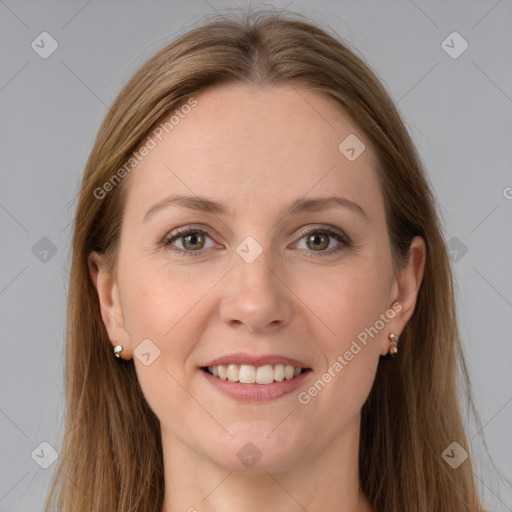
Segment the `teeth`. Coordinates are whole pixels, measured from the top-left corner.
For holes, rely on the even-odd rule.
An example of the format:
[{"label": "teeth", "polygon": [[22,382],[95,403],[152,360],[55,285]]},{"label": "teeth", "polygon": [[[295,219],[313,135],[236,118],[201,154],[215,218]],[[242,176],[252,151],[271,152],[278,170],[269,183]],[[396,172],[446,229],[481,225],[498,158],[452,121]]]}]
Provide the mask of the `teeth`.
[{"label": "teeth", "polygon": [[274,380],[274,368],[270,365],[263,365],[265,366],[258,367],[256,371],[256,376],[254,382],[261,384],[271,384]]},{"label": "teeth", "polygon": [[238,381],[244,383],[255,383],[256,381],[256,370],[254,366],[248,365],[241,365],[240,368]]},{"label": "teeth", "polygon": [[231,364],[227,366],[227,379],[233,382],[238,382],[239,380],[239,366],[234,364]]},{"label": "teeth", "polygon": [[[218,372],[218,377],[224,380],[228,379],[227,378],[227,370],[226,366],[222,365],[216,367]],[[215,374],[214,370],[212,373]]]},{"label": "teeth", "polygon": [[280,381],[284,380],[285,376],[285,370],[284,365],[280,364],[276,364],[274,368],[274,378],[276,381]]},{"label": "teeth", "polygon": [[289,380],[301,374],[303,368],[295,368],[289,365],[278,364],[274,366],[270,365],[266,365],[258,367],[251,365],[244,365],[231,364],[227,365],[209,366],[207,369],[209,373],[223,380],[229,380],[233,382],[265,384],[270,384],[275,381],[279,382],[285,379]]}]

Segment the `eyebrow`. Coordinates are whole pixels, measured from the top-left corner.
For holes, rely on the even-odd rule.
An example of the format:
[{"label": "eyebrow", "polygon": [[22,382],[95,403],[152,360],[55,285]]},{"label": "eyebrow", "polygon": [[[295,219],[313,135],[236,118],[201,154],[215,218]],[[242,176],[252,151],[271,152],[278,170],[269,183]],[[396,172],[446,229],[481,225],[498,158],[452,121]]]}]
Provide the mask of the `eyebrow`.
[{"label": "eyebrow", "polygon": [[[145,222],[159,211],[172,206],[176,206],[217,215],[227,215],[229,212],[226,206],[209,198],[198,196],[172,195],[156,203],[150,207],[144,215],[143,222]],[[346,198],[334,196],[319,198],[300,198],[282,209],[279,218],[286,213],[293,215],[306,212],[317,212],[339,207],[347,208],[361,215],[368,221],[368,216],[362,207],[358,204]]]}]

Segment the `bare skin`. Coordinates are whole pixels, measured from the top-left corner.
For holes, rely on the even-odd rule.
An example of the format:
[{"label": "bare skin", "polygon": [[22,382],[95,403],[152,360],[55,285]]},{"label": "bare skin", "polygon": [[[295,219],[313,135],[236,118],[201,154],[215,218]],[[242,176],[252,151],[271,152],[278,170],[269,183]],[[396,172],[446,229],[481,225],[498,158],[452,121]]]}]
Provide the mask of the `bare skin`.
[{"label": "bare skin", "polygon": [[[251,88],[223,84],[195,96],[198,103],[125,179],[128,188],[116,272],[108,273],[99,254],[90,255],[91,274],[98,291],[104,322],[113,344],[122,344],[122,358],[133,358],[144,396],[161,422],[165,477],[165,496],[162,512],[300,511],[371,512],[372,508],[359,489],[358,456],[361,409],[370,391],[379,362],[390,349],[388,333],[400,334],[413,312],[424,269],[425,243],[419,236],[412,241],[409,263],[398,275],[394,276],[382,194],[377,179],[377,159],[367,137],[333,102],[316,92],[286,87]],[[236,352],[258,355],[279,354],[303,361],[311,370],[301,388],[271,401],[242,403],[223,394],[209,382],[200,366],[215,358]],[[207,197],[226,206],[226,214],[197,211],[173,205],[161,208],[144,220],[145,213],[156,203],[174,194]],[[280,212],[298,198],[323,198],[336,195],[356,203],[366,213],[344,206],[292,214]],[[358,335],[389,311],[385,324],[346,364],[333,374],[332,365],[351,348]],[[337,148],[349,134],[355,134],[367,147],[358,158],[351,162]],[[133,351],[146,338],[161,352],[147,367]],[[250,235],[263,251],[250,264],[236,249]],[[262,456],[252,467],[245,466],[236,454],[250,441]],[[298,401],[330,367],[332,379],[306,403]],[[193,224],[196,231],[191,235],[169,236],[176,228]],[[327,226],[349,237],[349,245],[323,231]],[[311,229],[310,236],[298,231],[301,227]]]}]

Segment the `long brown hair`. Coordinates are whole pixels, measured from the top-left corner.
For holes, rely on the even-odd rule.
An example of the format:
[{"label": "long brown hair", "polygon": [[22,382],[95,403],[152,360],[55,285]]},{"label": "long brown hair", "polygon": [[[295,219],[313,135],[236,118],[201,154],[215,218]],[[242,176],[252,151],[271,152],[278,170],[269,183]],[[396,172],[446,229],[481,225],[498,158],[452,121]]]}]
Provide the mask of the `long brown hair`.
[{"label": "long brown hair", "polygon": [[442,453],[453,440],[469,451],[458,398],[457,367],[459,362],[465,395],[475,415],[469,379],[457,328],[452,276],[432,193],[413,144],[395,106],[382,85],[361,59],[335,36],[297,13],[267,12],[261,9],[242,16],[217,17],[183,34],[143,64],[118,95],[101,126],[85,168],[75,218],[68,303],[65,360],[66,412],[62,447],[44,509],[49,512],[56,503],[58,511],[161,512],[164,491],[163,462],[159,421],[144,399],[132,361],[116,360],[101,318],[97,294],[88,270],[88,256],[93,250],[105,254],[114,269],[124,202],[122,179],[99,199],[97,191],[124,165],[158,120],[196,94],[215,84],[232,83],[255,85],[291,84],[319,91],[339,104],[369,138],[378,156],[380,180],[396,271],[404,262],[413,236],[423,236],[427,247],[425,270],[414,313],[401,336],[399,356],[379,364],[373,387],[362,409],[359,466],[361,486],[374,509],[381,512],[425,512],[482,511],[470,457],[455,470],[442,459]]}]

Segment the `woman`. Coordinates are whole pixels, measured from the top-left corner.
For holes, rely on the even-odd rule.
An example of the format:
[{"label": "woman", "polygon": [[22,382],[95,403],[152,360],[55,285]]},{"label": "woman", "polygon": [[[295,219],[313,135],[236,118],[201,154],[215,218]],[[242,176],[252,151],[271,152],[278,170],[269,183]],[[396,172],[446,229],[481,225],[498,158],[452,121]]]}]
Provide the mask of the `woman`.
[{"label": "woman", "polygon": [[219,18],[186,33],[145,62],[120,93],[100,129],[85,170],[76,214],[69,298],[66,357],[67,416],[63,444],[46,510],[57,502],[59,510],[149,512],[257,510],[416,511],[483,511],[477,492],[455,386],[457,361],[460,365],[472,398],[457,330],[451,274],[432,195],[413,144],[388,94],[364,63],[333,36],[297,15],[255,13],[243,20]]}]

